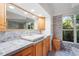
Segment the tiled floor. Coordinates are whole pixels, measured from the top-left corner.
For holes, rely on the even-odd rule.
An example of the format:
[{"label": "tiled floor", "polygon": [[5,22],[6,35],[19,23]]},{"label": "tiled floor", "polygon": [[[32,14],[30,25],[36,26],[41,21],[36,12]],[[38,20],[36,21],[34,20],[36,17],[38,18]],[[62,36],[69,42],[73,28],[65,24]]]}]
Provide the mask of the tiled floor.
[{"label": "tiled floor", "polygon": [[55,56],[55,52],[52,52],[52,51],[48,53],[48,56]]},{"label": "tiled floor", "polygon": [[62,51],[53,52],[49,52],[48,56],[74,56],[73,52],[71,51],[66,51],[62,50]]}]

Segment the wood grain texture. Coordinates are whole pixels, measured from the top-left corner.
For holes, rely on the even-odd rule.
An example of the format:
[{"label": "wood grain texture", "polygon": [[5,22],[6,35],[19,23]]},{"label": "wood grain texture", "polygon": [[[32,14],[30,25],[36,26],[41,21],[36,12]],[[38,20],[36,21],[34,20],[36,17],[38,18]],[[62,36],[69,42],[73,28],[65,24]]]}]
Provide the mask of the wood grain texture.
[{"label": "wood grain texture", "polygon": [[39,17],[38,22],[38,28],[41,33],[44,29],[45,31],[45,17]]},{"label": "wood grain texture", "polygon": [[50,36],[48,36],[48,37],[43,40],[44,41],[38,42],[38,43],[31,46],[22,50],[15,54],[17,56],[47,56],[48,55],[48,51],[50,51]]},{"label": "wood grain texture", "polygon": [[46,56],[48,53],[48,49],[47,40],[46,38],[43,42],[43,56]]},{"label": "wood grain texture", "polygon": [[25,49],[24,49],[21,51],[15,54],[17,56],[33,56],[33,46],[32,46],[30,47],[29,47]]},{"label": "wood grain texture", "polygon": [[50,36],[48,36],[47,39],[48,50],[50,51]]},{"label": "wood grain texture", "polygon": [[43,56],[47,56],[48,54],[49,49],[50,51],[50,36],[48,36],[45,40],[44,38],[43,45]]},{"label": "wood grain texture", "polygon": [[36,56],[42,56],[43,54],[43,44],[44,43],[40,42],[36,44]]},{"label": "wood grain texture", "polygon": [[6,11],[5,4],[4,3],[0,3],[0,32],[3,31],[7,30],[6,29]]},{"label": "wood grain texture", "polygon": [[54,51],[56,51],[60,50],[60,40],[57,39],[53,39],[53,47]]}]

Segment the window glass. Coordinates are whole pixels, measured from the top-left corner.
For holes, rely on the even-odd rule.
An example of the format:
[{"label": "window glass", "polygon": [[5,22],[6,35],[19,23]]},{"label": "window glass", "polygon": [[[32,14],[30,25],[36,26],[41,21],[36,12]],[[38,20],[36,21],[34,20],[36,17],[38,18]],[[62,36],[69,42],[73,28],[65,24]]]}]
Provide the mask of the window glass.
[{"label": "window glass", "polygon": [[63,20],[63,29],[73,29],[73,21],[71,16],[64,16],[62,22]]},{"label": "window glass", "polygon": [[76,28],[79,29],[79,15],[76,15]]},{"label": "window glass", "polygon": [[64,41],[68,41],[73,42],[73,31],[63,31],[63,39]]},{"label": "window glass", "polygon": [[79,43],[79,29],[77,32],[77,43]]},{"label": "window glass", "polygon": [[79,15],[76,15],[76,23],[79,24]]}]

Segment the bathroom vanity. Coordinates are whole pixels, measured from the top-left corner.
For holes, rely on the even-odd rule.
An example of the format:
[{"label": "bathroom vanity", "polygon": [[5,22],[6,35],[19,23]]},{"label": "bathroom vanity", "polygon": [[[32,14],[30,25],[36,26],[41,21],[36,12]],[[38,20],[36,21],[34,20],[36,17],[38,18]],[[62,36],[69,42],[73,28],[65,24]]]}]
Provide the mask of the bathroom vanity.
[{"label": "bathroom vanity", "polygon": [[[5,42],[4,43],[0,43],[0,55],[3,56],[44,56],[48,55],[48,53],[50,50],[50,36],[46,37],[45,37],[34,42],[22,39],[17,39]],[[37,37],[37,39],[38,39],[38,38]]]},{"label": "bathroom vanity", "polygon": [[33,56],[33,46],[29,46],[29,47],[23,49],[15,54],[13,55],[16,56]]},{"label": "bathroom vanity", "polygon": [[50,36],[47,37],[43,39],[40,39],[42,40],[38,42],[34,42],[32,46],[28,46],[30,47],[24,49],[20,51],[13,55],[18,56],[47,56],[50,49]]},{"label": "bathroom vanity", "polygon": [[[48,53],[50,49],[50,36],[49,34],[43,35],[44,33],[41,32],[45,30],[45,17],[39,17],[39,19],[36,17],[31,17],[35,15],[29,15],[31,14],[26,15],[25,12],[24,10],[23,12],[23,8],[21,11],[21,8],[17,8],[15,5],[11,4],[2,4],[4,3],[0,4],[0,32],[5,32],[3,33],[10,32],[11,34],[9,35],[12,35],[13,38],[10,38],[11,36],[7,35],[5,36],[9,38],[8,39],[10,39],[10,41],[8,40],[8,41],[1,43],[0,44],[0,55],[3,56],[44,56],[48,55]],[[15,9],[11,9],[10,6],[15,6]],[[22,32],[20,31],[25,32],[24,34],[19,32]],[[15,32],[14,35],[12,33],[13,32]],[[20,37],[19,39],[15,37]],[[6,5],[6,9],[5,7]],[[19,33],[16,33],[17,32]]]}]

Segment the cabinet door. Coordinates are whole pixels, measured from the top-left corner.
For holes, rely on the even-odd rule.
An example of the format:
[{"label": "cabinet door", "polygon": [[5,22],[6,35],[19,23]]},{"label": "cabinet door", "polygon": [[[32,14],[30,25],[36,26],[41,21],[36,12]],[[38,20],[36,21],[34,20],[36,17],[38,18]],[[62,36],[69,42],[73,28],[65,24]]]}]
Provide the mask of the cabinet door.
[{"label": "cabinet door", "polygon": [[61,50],[60,49],[60,40],[56,39],[53,39],[53,46],[55,51]]},{"label": "cabinet door", "polygon": [[46,40],[44,40],[43,43],[43,56],[46,56],[48,54],[48,50]]},{"label": "cabinet door", "polygon": [[33,47],[31,47],[33,46],[29,47],[23,50],[22,52],[22,56],[27,56],[31,55],[32,57],[33,51],[32,53],[33,49],[32,51]]},{"label": "cabinet door", "polygon": [[42,56],[43,54],[43,49],[42,42],[40,42],[36,44],[36,56]]},{"label": "cabinet door", "polygon": [[38,28],[41,33],[44,29],[45,31],[45,17],[39,17],[38,22]]},{"label": "cabinet door", "polygon": [[0,32],[2,32],[6,31],[6,26],[4,25],[0,25]]},{"label": "cabinet door", "polygon": [[48,36],[47,39],[47,46],[49,52],[50,49],[50,36]]},{"label": "cabinet door", "polygon": [[6,19],[5,16],[6,18],[5,13],[5,4],[4,3],[0,3],[0,31],[5,31],[6,25]]},{"label": "cabinet door", "polygon": [[43,42],[43,56],[49,55],[48,54],[49,49],[50,51],[50,36],[48,36]]},{"label": "cabinet door", "polygon": [[22,56],[22,54],[23,53],[19,52],[14,55],[12,56]]}]

